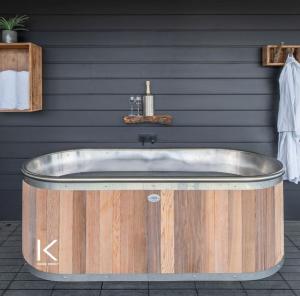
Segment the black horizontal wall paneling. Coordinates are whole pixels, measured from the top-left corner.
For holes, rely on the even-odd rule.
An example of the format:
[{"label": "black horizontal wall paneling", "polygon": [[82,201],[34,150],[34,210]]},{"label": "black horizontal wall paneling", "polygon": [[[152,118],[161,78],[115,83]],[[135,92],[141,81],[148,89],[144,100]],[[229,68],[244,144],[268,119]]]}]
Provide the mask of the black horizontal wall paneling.
[{"label": "black horizontal wall paneling", "polygon": [[[271,94],[275,92],[273,79],[213,79],[209,78],[205,79],[198,79],[152,79],[153,83],[153,86],[158,94],[242,94]],[[136,93],[142,93],[144,90],[145,79],[79,79],[53,79],[45,81],[44,90],[45,94],[120,94],[128,95]]]},{"label": "black horizontal wall paneling", "polygon": [[[207,94],[203,95],[199,94],[195,95],[178,94],[166,95],[159,95],[155,94],[155,108],[162,112],[168,110],[272,110],[277,103],[277,99],[273,94],[267,95],[261,95],[231,94],[227,95],[223,94],[218,95],[214,94]],[[116,95],[82,94],[65,94],[61,95],[56,94],[52,95],[44,95],[44,105],[47,110],[123,110],[128,112],[128,97],[123,94]],[[0,118],[9,116],[0,113]]]},{"label": "black horizontal wall paneling", "polygon": [[286,44],[295,42],[298,38],[300,31],[260,31],[255,30],[246,32],[236,31],[224,31],[220,32],[216,31],[157,31],[142,32],[140,31],[126,31],[118,32],[114,31],[92,32],[80,34],[76,32],[42,32],[43,37],[41,40],[41,32],[26,32],[26,38],[43,45],[62,45],[87,46],[91,45],[106,46],[189,46],[199,46],[203,45],[210,46],[258,46],[270,43],[280,44],[281,40],[280,36],[284,35]]},{"label": "black horizontal wall paneling", "polygon": [[192,0],[183,1],[179,0],[169,1],[154,0],[145,2],[145,1],[132,0],[128,1],[120,0],[100,1],[88,0],[81,2],[70,0],[58,1],[44,0],[42,5],[38,0],[29,0],[25,2],[17,1],[3,3],[2,12],[14,14],[18,11],[29,14],[64,14],[68,15],[77,14],[81,15],[86,14],[137,14],[200,14],[253,14],[300,14],[300,9],[297,4],[299,4],[297,0],[291,0],[288,2],[276,2],[268,0],[264,1],[253,0],[253,1],[242,2],[234,0],[229,0],[225,1],[217,0],[206,1]]},{"label": "black horizontal wall paneling", "polygon": [[[23,160],[32,158],[40,155],[57,151],[73,149],[96,148],[141,148],[141,144],[136,141],[132,143],[125,142],[119,143],[112,143],[78,142],[27,142],[21,142],[17,144],[13,142],[0,143],[0,159],[6,160],[19,159]],[[200,144],[196,142],[190,143],[174,142],[171,146],[176,147],[198,148],[199,146],[209,148],[227,148],[254,151],[269,155],[273,155],[275,151],[274,142],[236,142],[232,143],[228,142],[221,142],[207,143],[203,142]],[[157,142],[154,148],[170,148],[170,143],[166,142]],[[154,146],[150,144],[145,144],[145,147],[150,148]],[[14,171],[18,173],[18,170]]]},{"label": "black horizontal wall paneling", "polygon": [[[199,64],[192,62],[187,64],[185,63],[176,64],[172,63],[148,63],[144,64],[140,63],[114,64],[100,63],[96,64],[92,62],[83,64],[74,62],[68,64],[58,63],[45,64],[44,69],[44,79],[93,79],[110,78],[153,79],[184,79],[211,78],[228,79],[232,78],[236,79],[241,78],[249,79],[250,78],[255,79],[259,78],[264,79],[269,79],[272,74],[277,74],[276,69],[270,67],[261,69],[261,67],[255,64],[233,64],[229,62],[225,64]],[[156,90],[155,86],[153,90]]]},{"label": "black horizontal wall paneling", "polygon": [[57,44],[44,48],[44,63],[70,63],[74,62],[80,64],[89,62],[92,63],[146,63],[161,62],[174,64],[179,63],[246,63],[253,63],[257,66],[257,61],[260,56],[261,49],[257,46],[253,47],[245,47],[221,46],[217,47],[213,46],[198,46],[164,47],[160,45],[156,46],[141,46],[138,42],[135,46],[109,47],[93,45],[61,46]]},{"label": "black horizontal wall paneling", "polygon": [[[276,156],[276,116],[278,101],[278,87],[277,82],[280,68],[261,67],[261,48],[264,44],[298,43],[300,28],[300,5],[294,0],[288,4],[254,0],[246,2],[213,0],[161,1],[114,0],[108,1],[45,1],[29,0],[1,3],[1,15],[28,13],[31,17],[30,32],[20,32],[20,41],[31,41],[43,46],[44,111],[35,113],[0,113],[0,195],[1,199],[0,220],[21,219],[21,179],[20,166],[26,160],[42,154],[68,149],[83,148],[142,148],[137,140],[140,133],[154,133],[158,135],[158,143],[144,147],[162,148],[183,147],[190,148],[207,147],[240,149]],[[122,116],[129,112],[128,99],[129,95],[140,95],[144,93],[144,83],[145,79],[151,79],[155,96],[155,107],[158,113],[168,113],[174,116],[174,125],[170,127],[152,125],[126,126],[122,123]],[[297,198],[299,186],[286,183],[286,219],[300,219]]]},{"label": "black horizontal wall paneling", "polygon": [[[41,113],[29,114],[11,114],[7,116],[0,116],[0,126],[63,126],[116,126],[125,127],[121,118],[129,112],[126,111],[81,111],[49,111],[45,114]],[[164,113],[170,114],[174,117],[173,126],[272,126],[274,115],[272,111],[261,111],[257,110],[251,111],[242,110],[234,111],[193,111],[176,111],[164,110]],[[254,117],[256,121],[252,121]]]},{"label": "black horizontal wall paneling", "polygon": [[47,18],[47,15],[38,15],[33,17],[29,28],[34,31],[67,31],[84,32],[110,30],[122,31],[129,30],[174,30],[216,30],[220,31],[229,30],[293,30],[300,27],[300,21],[298,15],[285,15],[283,18],[282,15],[167,15],[132,15],[87,15],[89,16],[79,15],[54,15],[49,14],[51,18]]},{"label": "black horizontal wall paneling", "polygon": [[84,142],[111,142],[115,143],[124,142],[131,143],[137,141],[137,135],[144,133],[156,133],[160,142],[198,142],[196,143],[206,142],[273,142],[275,138],[273,127],[264,126],[260,127],[200,127],[162,127],[158,126],[112,127],[63,127],[21,127],[0,127],[0,143],[7,142]]}]

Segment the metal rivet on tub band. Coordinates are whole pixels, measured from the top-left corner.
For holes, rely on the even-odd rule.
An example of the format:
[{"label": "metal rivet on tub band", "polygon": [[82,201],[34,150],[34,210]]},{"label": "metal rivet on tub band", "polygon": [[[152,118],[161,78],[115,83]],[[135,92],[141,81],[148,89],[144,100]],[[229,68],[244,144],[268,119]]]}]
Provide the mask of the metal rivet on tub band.
[{"label": "metal rivet on tub band", "polygon": [[157,194],[150,194],[147,198],[149,202],[156,202],[160,201],[160,196]]}]

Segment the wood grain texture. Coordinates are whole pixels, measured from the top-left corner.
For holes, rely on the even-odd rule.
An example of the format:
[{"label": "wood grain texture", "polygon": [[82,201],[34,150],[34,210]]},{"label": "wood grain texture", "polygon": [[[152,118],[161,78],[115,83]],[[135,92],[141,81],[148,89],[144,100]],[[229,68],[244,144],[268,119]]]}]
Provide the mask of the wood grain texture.
[{"label": "wood grain texture", "polygon": [[[260,271],[273,267],[283,258],[283,203],[282,184],[270,188],[255,190],[193,190],[131,191],[127,190],[95,191],[59,191],[35,188],[25,183],[23,187],[23,251],[26,261],[39,270],[48,272],[74,274],[78,273],[121,274],[132,273],[235,273]],[[58,243],[52,246],[49,250],[58,260],[57,264],[42,251],[38,261],[37,238],[41,241],[42,250],[52,241],[57,239]],[[148,202],[148,195],[154,193],[160,195],[160,202]]]},{"label": "wood grain texture", "polygon": [[42,48],[32,43],[22,43],[8,44],[0,43],[0,71],[10,70],[19,71],[29,71],[29,110],[7,109],[1,109],[0,112],[29,112],[38,111],[42,109]]},{"label": "wood grain texture", "polygon": [[170,115],[154,115],[152,116],[124,116],[123,118],[123,122],[126,124],[130,124],[149,123],[156,123],[164,125],[170,125],[172,122],[172,116]]},{"label": "wood grain texture", "polygon": [[268,45],[264,47],[263,48],[263,55],[262,53],[263,66],[283,66],[285,63],[285,61],[289,52],[290,51],[294,53],[295,53],[295,57],[299,62],[299,53],[300,45]]},{"label": "wood grain texture", "polygon": [[174,222],[175,224],[174,213],[174,191],[170,191],[164,190],[166,191],[162,191],[161,198],[161,234],[160,232],[161,238],[161,273],[174,273],[175,265],[175,253],[174,255],[175,249],[175,227]]}]

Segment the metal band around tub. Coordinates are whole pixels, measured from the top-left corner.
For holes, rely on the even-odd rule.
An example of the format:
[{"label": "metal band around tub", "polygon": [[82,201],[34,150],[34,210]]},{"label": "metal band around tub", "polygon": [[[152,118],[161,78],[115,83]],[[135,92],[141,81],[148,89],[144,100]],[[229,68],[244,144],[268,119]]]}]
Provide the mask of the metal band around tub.
[{"label": "metal band around tub", "polygon": [[202,281],[238,281],[257,280],[268,277],[276,273],[282,267],[284,262],[284,258],[282,258],[280,262],[274,266],[266,270],[255,272],[233,273],[194,273],[172,274],[103,274],[61,274],[51,273],[39,271],[28,264],[29,271],[34,275],[41,278],[46,280],[59,281],[103,281],[193,281],[197,280]]},{"label": "metal band around tub", "polygon": [[280,175],[275,177],[259,181],[252,181],[247,180],[243,182],[222,181],[216,182],[200,180],[190,180],[182,179],[170,182],[163,179],[155,181],[151,181],[148,179],[129,179],[125,181],[113,181],[106,179],[93,182],[71,182],[63,181],[63,182],[40,180],[25,176],[24,181],[30,185],[39,188],[58,190],[211,190],[209,189],[218,190],[245,190],[269,188],[278,184],[282,181],[282,175]]}]

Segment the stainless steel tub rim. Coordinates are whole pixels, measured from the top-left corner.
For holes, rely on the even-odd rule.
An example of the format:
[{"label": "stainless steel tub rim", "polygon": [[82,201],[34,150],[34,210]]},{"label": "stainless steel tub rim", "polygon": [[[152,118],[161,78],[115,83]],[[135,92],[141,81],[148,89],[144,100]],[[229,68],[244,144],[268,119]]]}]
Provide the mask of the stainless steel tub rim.
[{"label": "stainless steel tub rim", "polygon": [[209,182],[214,182],[218,183],[223,182],[254,182],[267,181],[281,178],[284,173],[283,165],[274,158],[252,152],[228,149],[202,148],[191,148],[179,149],[174,148],[170,149],[77,149],[61,151],[43,155],[27,161],[23,164],[21,171],[27,178],[46,182],[71,183],[112,182]]}]

